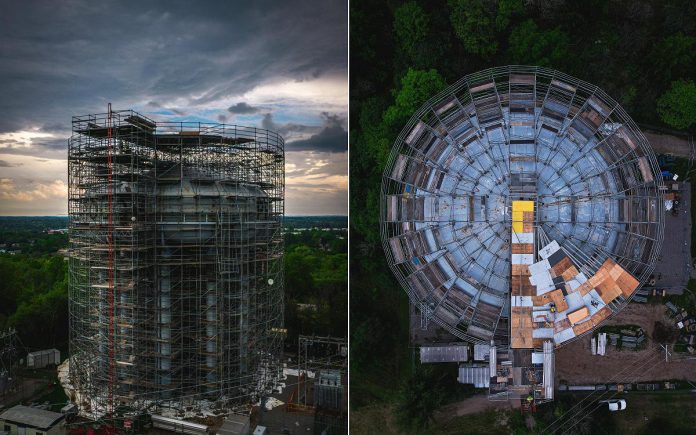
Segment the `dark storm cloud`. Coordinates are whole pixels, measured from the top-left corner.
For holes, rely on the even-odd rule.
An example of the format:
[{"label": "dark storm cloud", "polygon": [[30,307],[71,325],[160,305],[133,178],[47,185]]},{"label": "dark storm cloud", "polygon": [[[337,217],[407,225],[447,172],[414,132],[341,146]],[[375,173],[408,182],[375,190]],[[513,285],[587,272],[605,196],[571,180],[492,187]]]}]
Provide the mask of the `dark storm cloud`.
[{"label": "dark storm cloud", "polygon": [[257,86],[281,79],[301,81],[323,76],[344,75],[347,68],[347,25],[345,1],[274,1],[198,3],[186,1],[137,1],[97,2],[82,0],[52,1],[41,0],[26,2],[14,1],[4,5],[0,20],[0,87],[3,97],[0,101],[0,132],[62,126],[69,129],[71,115],[104,111],[107,102],[112,101],[118,109],[150,101],[166,108],[171,100],[184,101],[181,105],[210,103],[222,98],[243,94]]},{"label": "dark storm cloud", "polygon": [[152,108],[159,109],[163,109],[167,111],[169,111],[176,115],[181,116],[185,116],[186,114],[187,113],[176,109],[164,107],[161,104],[154,101],[151,101],[147,103],[147,106]]},{"label": "dark storm cloud", "polygon": [[261,127],[268,130],[271,130],[278,133],[287,140],[297,134],[313,133],[319,131],[320,127],[306,125],[302,124],[292,123],[279,124],[274,121],[271,113],[265,113],[261,122]]},{"label": "dark storm cloud", "polygon": [[239,102],[234,105],[229,107],[228,110],[230,113],[237,114],[251,114],[259,112],[261,110],[257,107],[254,107],[245,102]]},{"label": "dark storm cloud", "polygon": [[[324,123],[324,127],[319,127],[293,123],[279,124],[274,121],[271,113],[266,113],[263,118],[261,124],[263,128],[275,131],[286,138],[286,151],[293,151],[331,152],[329,153],[343,152],[347,151],[348,145],[348,133],[344,126],[345,120],[334,114],[323,113]],[[291,139],[295,136],[300,135],[306,136],[309,133],[312,135],[309,138],[296,140]]]},{"label": "dark storm cloud", "polygon": [[348,148],[348,133],[343,126],[343,121],[336,115],[331,115],[324,113],[325,125],[322,130],[307,139],[294,141],[286,144],[286,151],[304,151],[327,152],[345,152]]},{"label": "dark storm cloud", "polygon": [[46,139],[43,138],[33,139],[30,146],[25,146],[14,141],[10,140],[0,140],[0,142],[3,142],[3,147],[0,147],[0,151],[4,154],[8,154],[30,156],[38,156],[58,159],[65,158],[68,144],[68,135],[64,138]]}]

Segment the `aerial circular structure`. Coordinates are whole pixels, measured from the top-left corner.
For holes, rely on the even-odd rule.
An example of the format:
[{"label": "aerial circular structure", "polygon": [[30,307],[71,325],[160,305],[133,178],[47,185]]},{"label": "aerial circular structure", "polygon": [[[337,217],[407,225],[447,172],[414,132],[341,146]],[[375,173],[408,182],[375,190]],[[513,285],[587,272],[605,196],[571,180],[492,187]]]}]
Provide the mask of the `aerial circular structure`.
[{"label": "aerial circular structure", "polygon": [[389,266],[425,319],[434,321],[462,339],[477,342],[517,342],[520,347],[541,347],[541,339],[554,340],[556,347],[590,331],[627,304],[637,289],[648,280],[661,249],[664,229],[660,170],[649,143],[622,107],[598,87],[557,71],[541,67],[509,66],[485,70],[465,77],[432,98],[415,113],[396,140],[383,175],[381,213],[382,239]]}]

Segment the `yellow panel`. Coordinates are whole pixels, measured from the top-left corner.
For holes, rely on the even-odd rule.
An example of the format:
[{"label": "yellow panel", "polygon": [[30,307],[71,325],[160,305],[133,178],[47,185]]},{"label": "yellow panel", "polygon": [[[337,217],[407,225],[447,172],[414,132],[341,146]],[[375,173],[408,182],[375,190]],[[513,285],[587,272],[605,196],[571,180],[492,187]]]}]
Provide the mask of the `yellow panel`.
[{"label": "yellow panel", "polygon": [[534,211],[534,201],[524,201],[516,200],[518,201],[513,201],[512,208],[513,206],[513,212],[516,211]]},{"label": "yellow panel", "polygon": [[512,228],[513,232],[518,233],[524,233],[524,227],[523,223],[524,219],[524,212],[534,212],[534,201],[512,201]]}]

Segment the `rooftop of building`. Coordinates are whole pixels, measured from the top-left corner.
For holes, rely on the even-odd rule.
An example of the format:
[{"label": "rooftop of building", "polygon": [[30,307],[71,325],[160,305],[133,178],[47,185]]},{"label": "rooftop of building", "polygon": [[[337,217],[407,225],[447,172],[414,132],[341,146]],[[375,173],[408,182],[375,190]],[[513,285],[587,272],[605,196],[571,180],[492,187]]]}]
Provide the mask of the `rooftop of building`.
[{"label": "rooftop of building", "polygon": [[26,425],[39,429],[48,430],[64,419],[65,415],[58,413],[21,405],[17,405],[4,411],[0,415],[0,420],[11,423]]}]

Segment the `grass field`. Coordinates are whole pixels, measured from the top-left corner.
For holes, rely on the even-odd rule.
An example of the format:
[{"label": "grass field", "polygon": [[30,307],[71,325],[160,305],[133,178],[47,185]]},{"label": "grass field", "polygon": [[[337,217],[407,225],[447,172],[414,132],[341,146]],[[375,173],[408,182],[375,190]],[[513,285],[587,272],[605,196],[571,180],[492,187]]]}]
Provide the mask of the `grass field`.
[{"label": "grass field", "polygon": [[510,411],[502,411],[491,410],[480,413],[457,417],[434,426],[431,433],[435,435],[446,434],[481,435],[509,433],[510,431],[508,424],[510,415]]},{"label": "grass field", "polygon": [[350,426],[351,432],[368,435],[395,434],[413,435],[422,434],[434,435],[449,434],[472,434],[480,435],[509,433],[508,423],[510,412],[491,410],[475,414],[457,417],[443,421],[434,421],[427,430],[405,430],[398,425],[395,418],[393,405],[376,405],[362,408],[355,410],[351,410],[350,419]]},{"label": "grass field", "polygon": [[696,434],[696,392],[677,392],[643,393],[633,392],[625,396],[628,408],[624,411],[615,413],[617,433],[639,434],[658,433],[665,435],[673,433],[678,434]]},{"label": "grass field", "polygon": [[[644,435],[696,434],[696,393],[687,391],[653,393],[632,392],[622,397],[628,402],[626,411],[611,413],[603,409],[595,411],[602,414],[603,424],[593,428],[599,434],[625,434]],[[350,419],[351,431],[362,434],[371,435],[390,433],[398,433],[407,435],[424,434],[438,435],[445,434],[475,434],[479,435],[511,433],[511,425],[517,427],[515,434],[526,433],[522,421],[512,424],[513,410],[490,410],[480,413],[451,418],[446,421],[435,421],[427,431],[404,431],[396,422],[393,405],[375,405],[351,411]],[[544,423],[538,420],[542,415],[533,414],[532,418],[537,420],[538,427],[545,427]],[[538,430],[529,430],[529,434],[544,433]],[[607,430],[602,432],[602,426]]]}]

